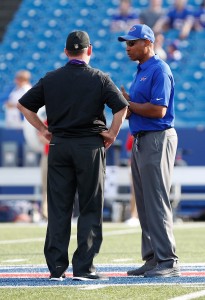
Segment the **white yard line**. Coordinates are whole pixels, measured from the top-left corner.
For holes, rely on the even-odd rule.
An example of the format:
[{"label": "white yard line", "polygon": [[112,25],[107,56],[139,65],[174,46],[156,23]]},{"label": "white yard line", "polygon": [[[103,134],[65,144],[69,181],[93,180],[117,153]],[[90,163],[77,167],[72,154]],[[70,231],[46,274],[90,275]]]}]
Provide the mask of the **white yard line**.
[{"label": "white yard line", "polygon": [[[103,223],[104,229],[110,229],[118,227],[119,229],[114,230],[109,232],[104,231],[103,236],[112,236],[128,234],[134,234],[140,231],[140,227],[134,227],[130,228],[130,227],[123,223]],[[22,239],[8,240],[4,240],[0,241],[0,245],[11,244],[24,243],[43,242],[45,241],[45,237],[41,237],[43,238],[34,238]],[[200,228],[204,228],[205,226],[205,222],[186,222],[188,223],[174,224],[174,228],[178,229],[183,228],[181,229]],[[43,227],[47,225],[45,224],[36,224],[15,223],[10,223],[8,224],[0,224],[0,227],[7,228],[5,227],[10,228],[14,226],[25,227],[31,226],[32,227],[36,226]],[[75,235],[71,235],[71,239],[76,239],[76,233]]]},{"label": "white yard line", "polygon": [[182,223],[174,223],[174,228],[178,229],[182,228],[183,229],[198,228],[204,228],[205,226],[205,222],[186,222]]},{"label": "white yard line", "polygon": [[[104,236],[120,235],[127,234],[135,234],[141,232],[141,227],[139,226],[129,226],[126,224],[122,222],[120,223],[107,222],[103,223],[103,233]],[[8,228],[17,227],[21,228],[26,227],[26,228],[31,227],[41,227],[46,229],[47,225],[46,223],[6,223],[1,224],[0,222],[0,228]],[[187,230],[191,228],[205,228],[205,222],[186,222],[182,223],[174,223],[174,227],[176,230],[179,229],[187,229]],[[0,245],[8,243],[9,244],[15,243],[34,242],[39,242],[44,241],[45,237],[42,238],[38,238],[19,240],[21,239],[17,240],[0,241]],[[78,224],[74,224],[73,223],[72,228],[76,229]],[[76,238],[76,234],[75,234],[71,236],[71,240]],[[109,232],[106,231],[110,229],[110,230],[113,230]]]},{"label": "white yard line", "polygon": [[[0,223],[0,227],[4,228],[19,227],[47,227],[47,223],[22,223],[18,222],[20,223]],[[204,228],[205,226],[205,222],[184,222],[180,223],[174,223],[174,227],[179,228],[188,228],[186,229],[193,228]],[[131,227],[123,222],[116,223],[114,222],[105,222],[103,223],[103,227],[104,229],[117,228],[129,228]],[[141,227],[139,226],[134,226],[130,228],[134,228],[136,229]],[[73,227],[77,226],[77,224],[72,224]]]},{"label": "white yard line", "polygon": [[108,285],[99,284],[97,285],[93,285],[85,286],[78,288],[81,290],[93,290],[100,289],[108,287]]},{"label": "white yard line", "polygon": [[[123,223],[104,223],[104,225],[103,225],[105,229],[110,229],[114,228],[119,227],[119,231],[118,229],[108,232],[104,231],[103,236],[112,236],[128,234],[134,234],[140,231],[140,227],[131,227],[133,228],[128,227]],[[0,241],[0,245],[10,244],[23,243],[43,242],[45,241],[45,237],[41,237],[43,238],[32,238],[24,239],[8,240],[4,240]],[[175,229],[180,229],[180,228],[184,229],[197,228],[204,228],[205,226],[205,222],[189,222],[185,223],[179,224],[174,224]],[[23,223],[23,224],[10,223],[8,224],[0,224],[0,227],[4,227],[2,228],[17,226],[21,227],[27,226],[25,227],[32,226],[43,226],[47,224],[27,224]],[[71,239],[76,239],[76,233],[75,235],[71,235]]]},{"label": "white yard line", "polygon": [[45,240],[45,238],[33,238],[29,239],[22,239],[10,240],[6,240],[0,241],[0,245],[10,244],[27,243],[37,242],[41,242]]},{"label": "white yard line", "polygon": [[[122,283],[110,284],[109,282],[103,283],[102,281],[102,284],[94,285],[83,285],[85,284],[79,285],[72,285],[68,286],[76,289],[89,290],[102,289],[108,287],[121,287],[128,286],[132,287],[149,285],[150,286],[174,286],[178,285],[178,283],[168,282],[154,282],[146,283],[148,282],[128,283]],[[204,282],[200,283],[200,282],[195,284],[190,282],[188,283],[182,283],[181,286],[184,287],[190,288],[194,287],[198,287],[202,289],[201,291],[187,294],[185,295],[174,298],[168,299],[171,300],[184,300],[195,299],[199,297],[205,296],[204,283]],[[5,269],[10,270],[17,267],[18,268],[27,268],[48,267],[44,264],[40,265],[25,265],[19,266],[21,265],[15,266],[0,266],[1,269]],[[41,284],[36,283],[35,285],[27,286],[22,285],[16,286],[0,286],[0,290],[2,288],[12,288],[21,289],[22,287],[27,288],[37,288],[41,287],[42,288]],[[104,266],[115,267],[118,265],[114,264],[101,264],[97,266]],[[65,285],[60,286],[62,285],[55,284],[57,285],[52,285],[53,288],[53,286],[61,288],[65,287]],[[181,265],[186,266],[197,265],[193,263],[194,264],[183,264]],[[49,284],[42,287],[44,287],[52,288]],[[121,264],[118,266],[123,266],[128,264]]]},{"label": "white yard line", "polygon": [[[8,266],[2,265],[0,263],[0,268],[7,269],[16,267],[25,268],[47,268],[47,265],[45,264],[25,264],[16,266],[16,265],[11,266],[13,265]],[[122,267],[127,266],[125,267],[133,266],[133,263],[103,263],[99,264],[96,264],[96,267]],[[183,267],[194,267],[196,266],[201,267],[205,267],[205,263],[203,262],[199,263],[180,263],[180,266]],[[142,265],[139,263],[135,265]]]},{"label": "white yard line", "polygon": [[200,297],[205,296],[205,290],[201,290],[203,291],[200,291],[188,294],[182,296],[176,297],[169,299],[170,300],[187,300],[196,299]]},{"label": "white yard line", "polygon": [[7,260],[2,260],[3,263],[8,262],[9,263],[20,262],[27,261],[27,259],[11,259]]},{"label": "white yard line", "polygon": [[[62,288],[68,287],[71,288],[84,289],[88,287],[87,285],[60,285],[57,283],[58,284],[46,285],[39,285],[37,284],[28,286],[24,285],[14,286],[12,285],[0,286],[0,289],[11,288],[19,289],[26,288],[51,288],[55,287]],[[124,283],[118,284],[97,284],[98,289],[99,288],[114,287],[129,287],[150,286],[175,286],[178,284],[174,283],[159,283],[155,282],[157,283],[148,283],[150,284],[145,283],[141,283],[131,284],[127,283],[123,284]],[[182,297],[195,294],[197,293],[204,292],[204,290],[202,291],[174,298],[167,299],[170,300],[183,300],[196,299],[197,297],[204,296],[205,294],[199,295],[196,297],[195,295],[195,298],[180,298]],[[91,287],[96,287],[96,285],[91,285]]]},{"label": "white yard line", "polygon": [[128,229],[114,230],[115,231],[105,232],[102,234],[105,236],[111,236],[115,235],[113,236],[118,235],[131,234],[136,233],[136,228],[130,228]]},{"label": "white yard line", "polygon": [[131,261],[134,260],[130,258],[126,258],[124,259],[114,259],[111,261],[118,263],[123,263],[127,261]]},{"label": "white yard line", "polygon": [[[4,240],[0,241],[0,245],[10,244],[25,243],[41,242],[43,241],[44,243],[45,239],[46,238],[31,238],[29,239],[24,239],[8,240]],[[118,230],[107,232],[104,233],[104,236],[114,236],[118,235],[131,234],[136,232],[136,229],[126,229],[122,230]],[[76,235],[71,235],[71,239],[76,239]]]}]

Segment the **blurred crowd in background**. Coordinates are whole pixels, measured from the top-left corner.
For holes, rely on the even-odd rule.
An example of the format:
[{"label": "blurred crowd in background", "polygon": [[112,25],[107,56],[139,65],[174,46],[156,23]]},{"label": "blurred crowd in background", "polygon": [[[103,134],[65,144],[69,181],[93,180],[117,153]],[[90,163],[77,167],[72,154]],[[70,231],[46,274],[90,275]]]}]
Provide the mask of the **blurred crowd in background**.
[{"label": "blurred crowd in background", "polygon": [[[146,6],[139,7],[136,1],[126,0],[112,1],[112,11],[108,14],[109,18],[104,19],[102,24],[97,23],[97,19],[101,12],[98,8],[103,4],[98,1],[86,0],[87,9],[92,8],[96,5],[95,16],[96,24],[92,23],[92,27],[86,27],[86,18],[89,18],[89,11],[86,16],[85,9],[83,18],[77,20],[75,24],[69,23],[69,28],[84,30],[89,32],[94,41],[94,57],[92,65],[97,66],[107,59],[107,55],[111,53],[111,64],[106,64],[101,68],[108,72],[118,86],[122,79],[127,80],[120,68],[123,64],[124,57],[122,53],[115,48],[113,58],[111,51],[107,48],[103,47],[102,43],[109,43],[109,48],[112,48],[112,42],[111,38],[129,30],[134,24],[146,24],[152,28],[156,36],[155,47],[155,51],[161,58],[169,63],[174,67],[173,62],[183,61],[185,41],[189,41],[191,33],[197,32],[202,34],[201,44],[194,46],[202,48],[205,46],[205,0],[190,3],[186,0],[174,0],[166,3],[161,0],[152,0],[148,1]],[[30,48],[30,58],[33,58],[32,62],[21,59],[24,53],[21,49],[21,41],[26,40],[27,30],[30,25],[28,22],[23,31],[14,28],[14,33],[22,34],[15,48],[12,42],[9,43],[9,50],[6,50],[7,32],[5,30],[5,37],[2,41],[2,52],[0,55],[0,71],[2,75],[0,81],[0,96],[2,126],[9,129],[20,129],[24,130],[24,121],[20,113],[16,108],[16,104],[19,98],[36,82],[36,78],[48,71],[54,66],[57,68],[66,63],[65,57],[61,55],[61,60],[59,64],[59,60],[51,66],[48,61],[54,60],[52,54],[47,49],[42,46],[42,36],[39,40],[39,46],[38,51],[34,51],[31,45],[23,43],[24,47]],[[53,35],[54,29],[58,37],[62,33],[55,27],[59,25],[51,20],[43,38],[46,42]],[[44,173],[48,151],[48,144],[41,148],[41,165]],[[109,41],[106,40],[107,33],[100,33],[101,28],[103,23],[110,35]],[[10,212],[10,221],[17,220],[20,213]],[[186,111],[188,107],[181,102],[177,105],[177,109]],[[63,9],[69,6],[69,1],[61,0],[59,2]],[[35,0],[33,2],[36,8],[40,7],[44,5],[43,1]],[[99,36],[94,40],[94,28],[98,24]],[[33,219],[33,206],[28,206],[27,202],[27,211]],[[62,13],[59,9],[55,11],[56,16],[60,19]],[[33,9],[33,16],[42,21],[42,16],[35,15],[36,13]],[[12,60],[16,55],[17,58],[16,69]],[[131,212],[130,218],[137,219],[136,210],[133,217]],[[55,49],[54,41],[58,41],[55,36],[51,43]],[[200,61],[205,61],[205,53],[204,51]],[[83,15],[83,5],[80,0],[79,4]],[[30,43],[35,43],[30,34],[29,39]],[[188,53],[190,60],[194,53]],[[191,89],[194,94],[193,88],[187,86],[187,90]],[[26,24],[27,18],[20,22]],[[202,71],[202,77],[205,77],[204,73],[205,67]],[[7,211],[5,207],[2,211],[6,214]],[[21,220],[28,220],[24,215]],[[3,76],[6,71],[11,74]],[[42,212],[43,218],[46,218],[46,214]],[[64,26],[65,34],[67,34],[66,26]],[[45,180],[45,173],[41,178]],[[118,70],[117,63],[121,65]],[[25,3],[28,1],[23,1],[21,6]],[[19,50],[20,56],[16,54]],[[31,8],[29,11],[32,17]],[[169,32],[174,33],[169,36]],[[99,41],[100,34],[102,39]],[[39,142],[42,142],[39,136]],[[43,188],[44,193],[45,195],[45,188]]]}]

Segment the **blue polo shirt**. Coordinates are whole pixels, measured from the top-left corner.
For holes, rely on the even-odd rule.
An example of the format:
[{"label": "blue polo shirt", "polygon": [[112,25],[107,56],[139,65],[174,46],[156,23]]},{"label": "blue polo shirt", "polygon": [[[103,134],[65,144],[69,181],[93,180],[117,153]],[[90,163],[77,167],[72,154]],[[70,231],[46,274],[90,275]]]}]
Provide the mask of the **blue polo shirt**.
[{"label": "blue polo shirt", "polygon": [[138,65],[138,71],[131,85],[129,92],[130,100],[137,103],[144,103],[149,102],[155,105],[166,106],[167,110],[166,115],[162,118],[152,118],[144,117],[134,113],[133,112],[129,118],[129,123],[131,134],[135,134],[141,131],[158,131],[167,129],[174,126],[174,79],[171,71],[168,65],[164,61],[160,59],[158,55],[154,55],[154,56],[144,63]]}]

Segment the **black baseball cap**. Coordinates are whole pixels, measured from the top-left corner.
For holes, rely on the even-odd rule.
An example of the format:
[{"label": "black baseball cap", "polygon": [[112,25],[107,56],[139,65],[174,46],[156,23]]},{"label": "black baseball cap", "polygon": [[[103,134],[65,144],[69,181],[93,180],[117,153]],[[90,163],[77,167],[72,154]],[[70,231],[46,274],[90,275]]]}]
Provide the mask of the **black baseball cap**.
[{"label": "black baseball cap", "polygon": [[81,50],[85,48],[89,47],[90,43],[90,39],[87,33],[88,32],[82,31],[75,31],[71,33],[70,33],[67,38],[66,43],[66,48],[68,51],[72,51]]}]

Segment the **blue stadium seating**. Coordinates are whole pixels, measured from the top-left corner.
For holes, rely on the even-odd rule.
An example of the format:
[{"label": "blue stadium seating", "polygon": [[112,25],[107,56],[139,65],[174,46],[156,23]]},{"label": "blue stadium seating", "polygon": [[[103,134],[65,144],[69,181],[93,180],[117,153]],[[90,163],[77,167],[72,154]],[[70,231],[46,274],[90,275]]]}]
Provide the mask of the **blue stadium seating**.
[{"label": "blue stadium seating", "polygon": [[[5,94],[9,89],[12,83],[16,71],[20,69],[29,69],[32,73],[32,82],[33,84],[48,71],[66,64],[66,58],[63,52],[67,33],[73,30],[86,30],[89,32],[93,46],[93,56],[91,60],[91,65],[108,73],[119,88],[122,84],[128,89],[131,81],[136,69],[136,65],[129,61],[125,53],[124,44],[117,41],[118,33],[111,33],[109,28],[111,16],[113,12],[118,6],[118,0],[53,0],[52,5],[50,0],[23,0],[21,5],[13,20],[9,25],[3,41],[0,45],[0,100],[1,106],[5,98]],[[183,56],[181,61],[169,63],[174,74],[176,85],[175,101],[176,103],[176,126],[186,126],[205,125],[205,95],[203,87],[205,86],[205,32],[192,32],[188,39],[180,43],[180,49]],[[145,7],[149,4],[149,0],[133,1],[133,5],[139,10]],[[174,40],[177,35],[176,31],[170,30],[165,36],[167,42]],[[198,0],[190,0],[189,5],[198,6]],[[171,2],[166,0],[163,6],[168,7]],[[1,119],[4,114],[0,114]],[[111,114],[108,110],[107,115]]]}]

